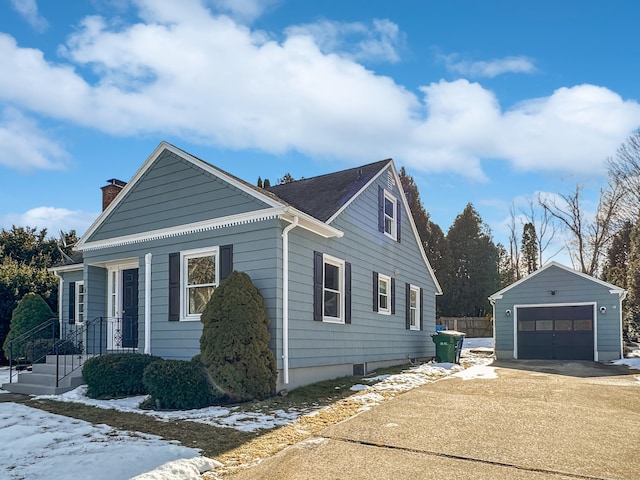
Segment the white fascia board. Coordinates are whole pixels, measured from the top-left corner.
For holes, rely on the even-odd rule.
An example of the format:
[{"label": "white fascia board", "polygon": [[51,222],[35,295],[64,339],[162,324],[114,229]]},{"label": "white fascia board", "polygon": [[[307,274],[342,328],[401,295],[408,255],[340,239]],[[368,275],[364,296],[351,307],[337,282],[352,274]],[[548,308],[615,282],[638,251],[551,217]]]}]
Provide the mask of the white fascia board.
[{"label": "white fascia board", "polygon": [[285,208],[281,207],[279,208],[271,208],[240,214],[232,215],[215,219],[198,222],[172,227],[123,236],[92,242],[87,242],[80,246],[76,247],[77,250],[88,251],[133,244],[149,241],[195,233],[251,223],[278,218],[284,212]]},{"label": "white fascia board", "polygon": [[157,147],[122,190],[111,203],[97,218],[81,238],[77,244],[76,249],[83,250],[87,241],[109,215],[119,204],[126,196],[126,195],[164,151],[167,150],[199,167],[203,170],[261,201],[273,208],[284,206],[284,203],[278,201],[272,197],[248,186],[244,183],[223,171],[207,163],[164,141],[157,146]]},{"label": "white fascia board", "polygon": [[79,264],[65,265],[60,266],[56,267],[51,267],[47,269],[47,271],[55,274],[61,272],[79,271],[83,270],[84,263],[80,263]]}]

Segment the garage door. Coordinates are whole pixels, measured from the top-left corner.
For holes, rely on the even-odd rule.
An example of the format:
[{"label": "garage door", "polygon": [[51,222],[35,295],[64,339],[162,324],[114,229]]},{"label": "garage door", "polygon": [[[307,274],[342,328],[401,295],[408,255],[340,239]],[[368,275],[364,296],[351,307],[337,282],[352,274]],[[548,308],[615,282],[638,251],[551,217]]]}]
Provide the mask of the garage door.
[{"label": "garage door", "polygon": [[594,332],[593,305],[577,305],[575,306],[532,307],[519,307],[517,311],[518,333],[518,358],[523,359],[594,360]]}]

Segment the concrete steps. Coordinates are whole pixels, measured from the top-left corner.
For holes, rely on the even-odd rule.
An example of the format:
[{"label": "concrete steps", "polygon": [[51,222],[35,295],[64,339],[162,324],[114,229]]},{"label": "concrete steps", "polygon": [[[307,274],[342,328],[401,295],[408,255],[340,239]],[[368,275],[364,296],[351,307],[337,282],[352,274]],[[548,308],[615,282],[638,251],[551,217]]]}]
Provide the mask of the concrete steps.
[{"label": "concrete steps", "polygon": [[[40,364],[34,364],[31,371],[23,371],[14,376],[13,382],[3,384],[1,388],[12,393],[32,395],[57,395],[74,389],[83,384],[82,373],[82,366],[86,360],[93,355],[61,355],[57,358],[54,354],[46,357],[46,363]],[[58,364],[57,369],[61,378],[56,387],[56,359]]]}]

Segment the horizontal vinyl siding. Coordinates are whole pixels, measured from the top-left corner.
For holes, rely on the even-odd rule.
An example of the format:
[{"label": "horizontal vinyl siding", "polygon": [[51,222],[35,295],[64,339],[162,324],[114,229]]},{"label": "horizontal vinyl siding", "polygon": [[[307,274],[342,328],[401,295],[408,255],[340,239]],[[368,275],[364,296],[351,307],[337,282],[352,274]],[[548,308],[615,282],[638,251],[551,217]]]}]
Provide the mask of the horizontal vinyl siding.
[{"label": "horizontal vinyl siding", "polygon": [[242,213],[266,208],[266,204],[210,174],[205,172],[191,163],[169,152],[164,152],[143,175],[91,237],[88,241],[93,241],[133,234]]},{"label": "horizontal vinyl siding", "polygon": [[[290,311],[289,352],[291,368],[324,365],[370,362],[432,356],[435,350],[430,335],[435,329],[435,286],[423,261],[408,222],[407,213],[403,207],[401,242],[395,242],[377,230],[377,184],[373,184],[331,224],[344,232],[344,237],[337,239],[320,239],[301,229],[294,229],[290,235]],[[319,251],[351,263],[352,279],[352,324],[337,324],[313,321],[313,251]],[[372,310],[372,270],[395,278],[396,290],[396,314],[388,315],[379,314]],[[405,282],[423,287],[423,331],[407,331],[405,316]],[[392,193],[400,199],[397,187]],[[386,181],[386,174],[381,177],[382,182]]]},{"label": "horizontal vinyl siding", "polygon": [[[168,321],[168,259],[170,253],[202,248],[233,244],[234,270],[247,272],[264,298],[271,324],[272,343],[275,348],[275,337],[278,284],[275,259],[270,257],[271,252],[275,251],[279,238],[275,220],[271,220],[194,234],[95,251],[85,252],[85,263],[101,263],[114,261],[120,259],[139,258],[139,296],[139,346],[144,346],[144,306],[145,267],[144,256],[148,253],[152,253],[151,326],[151,353],[167,358],[188,360],[199,353],[202,324],[198,321]],[[101,296],[106,297],[105,287]],[[107,308],[103,299],[103,309]]]}]

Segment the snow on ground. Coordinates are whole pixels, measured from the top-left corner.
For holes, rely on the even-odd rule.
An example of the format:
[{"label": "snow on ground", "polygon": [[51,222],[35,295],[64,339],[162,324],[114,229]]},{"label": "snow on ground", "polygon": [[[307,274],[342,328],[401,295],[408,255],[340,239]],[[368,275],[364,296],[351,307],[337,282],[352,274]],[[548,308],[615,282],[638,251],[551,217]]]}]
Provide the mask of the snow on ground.
[{"label": "snow on ground", "polygon": [[[200,456],[199,450],[182,446],[177,442],[166,441],[157,436],[117,430],[105,425],[94,425],[84,421],[53,414],[23,405],[6,402],[0,404],[0,442],[3,450],[0,465],[2,478],[13,479],[44,479],[55,478],[61,480],[83,478],[90,478],[95,480],[128,479],[154,469],[170,461],[182,459],[182,476],[172,478],[200,479],[200,467],[209,460]],[[196,474],[189,476],[189,469]]]},{"label": "snow on ground", "polygon": [[[5,402],[0,404],[0,443],[4,449],[0,462],[0,477],[11,479],[85,478],[118,480],[134,477],[138,480],[200,479],[200,472],[210,466],[215,466],[215,461],[200,456],[199,451],[151,435],[117,430],[105,425],[95,425],[79,420],[51,414],[22,405]],[[397,394],[439,379],[455,376],[465,379],[495,378],[495,370],[488,355],[493,347],[493,339],[464,339],[461,363],[467,368],[451,363],[429,363],[413,366],[396,375],[379,375],[363,378],[363,383],[352,387],[354,394],[349,400],[362,404],[361,409],[368,409]],[[164,421],[178,419],[249,431],[291,423],[303,415],[313,415],[318,413],[300,410],[245,413],[234,407],[211,407],[197,410],[164,412],[142,410],[137,407],[144,397],[133,397],[116,400],[99,401],[86,397],[86,386],[61,395],[40,397],[63,401],[84,403],[101,408],[146,414]],[[620,361],[640,370],[640,351],[637,357]],[[0,383],[8,382],[8,369],[0,367]]]}]

